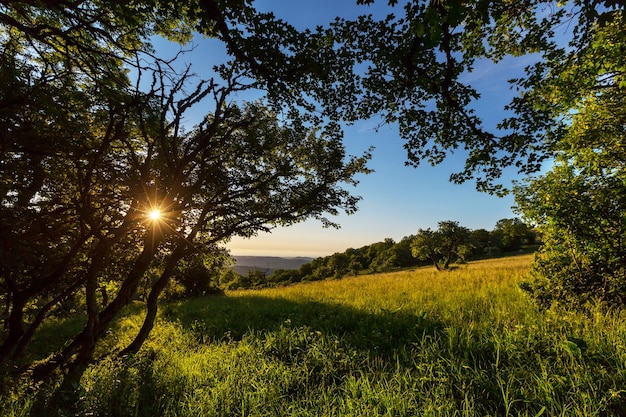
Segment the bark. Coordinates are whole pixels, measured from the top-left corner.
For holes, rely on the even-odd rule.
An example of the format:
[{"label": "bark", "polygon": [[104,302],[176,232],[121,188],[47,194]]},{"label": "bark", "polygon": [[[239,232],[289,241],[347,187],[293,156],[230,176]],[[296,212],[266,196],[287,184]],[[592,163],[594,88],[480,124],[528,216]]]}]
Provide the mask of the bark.
[{"label": "bark", "polygon": [[[83,235],[73,246],[56,267],[51,274],[35,280],[26,288],[20,291],[13,289],[13,296],[11,302],[11,311],[8,320],[4,325],[8,328],[9,334],[0,347],[0,364],[4,363],[8,358],[12,357],[17,350],[22,350],[24,345],[30,340],[33,334],[25,333],[24,314],[24,309],[29,300],[40,294],[45,290],[60,282],[65,275],[73,259],[77,255],[85,241],[88,239],[89,235]],[[23,341],[25,335],[27,340]],[[40,325],[36,324],[35,328]]]},{"label": "bark", "polygon": [[431,253],[430,256],[433,263],[437,271],[441,271],[441,267],[439,265],[437,257],[433,254],[435,253]]},{"label": "bark", "polygon": [[147,303],[147,309],[145,318],[141,328],[132,343],[120,352],[120,356],[138,352],[153,328],[155,319],[158,311],[158,301],[159,297],[169,282],[174,271],[176,265],[183,255],[183,250],[176,250],[169,258],[165,268],[158,280],[153,285],[148,296]]},{"label": "bark", "polygon": [[71,343],[45,363],[36,367],[33,371],[33,378],[40,381],[49,378],[56,369],[66,368],[68,376],[72,375],[80,377],[81,373],[92,360],[96,344],[109,327],[110,323],[119,313],[125,307],[130,303],[141,279],[152,262],[157,247],[161,239],[153,239],[147,236],[143,251],[136,260],[113,301],[102,311],[98,314],[92,322],[87,324],[79,334],[75,336]]},{"label": "bark", "polygon": [[48,315],[49,311],[59,302],[66,300],[72,296],[83,281],[77,281],[69,288],[64,292],[53,299],[44,306],[40,310],[35,318],[21,338],[19,342],[13,351],[11,357],[12,360],[18,359],[22,354],[24,350],[34,335],[37,329]]},{"label": "bark", "polygon": [[141,328],[133,342],[120,353],[122,356],[126,354],[138,352],[152,330],[158,310],[158,298],[167,285],[179,260],[187,254],[190,246],[196,251],[199,250],[192,243],[195,238],[201,229],[206,223],[209,206],[206,205],[195,226],[190,232],[185,239],[179,241],[176,248],[169,257],[164,270],[159,279],[152,287],[148,296],[146,316]]},{"label": "bark", "polygon": [[23,324],[24,308],[29,296],[24,291],[14,293],[11,305],[11,311],[7,321],[9,331],[6,338],[0,347],[0,364],[4,363],[11,355],[17,345],[24,334],[24,322]]}]

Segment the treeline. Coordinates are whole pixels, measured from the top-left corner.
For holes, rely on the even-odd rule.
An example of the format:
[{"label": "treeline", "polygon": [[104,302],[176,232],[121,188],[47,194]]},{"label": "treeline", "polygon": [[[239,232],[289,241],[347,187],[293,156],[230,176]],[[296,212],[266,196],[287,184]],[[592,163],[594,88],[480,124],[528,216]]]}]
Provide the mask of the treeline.
[{"label": "treeline", "polygon": [[481,229],[470,230],[452,221],[441,221],[437,230],[420,229],[417,234],[406,236],[397,242],[390,238],[359,248],[350,248],[343,252],[324,257],[319,257],[297,269],[277,269],[270,276],[259,270],[250,270],[245,276],[232,271],[221,273],[214,283],[215,287],[226,289],[258,288],[285,285],[296,282],[321,280],[361,274],[385,272],[433,264],[439,269],[444,269],[452,263],[498,256],[503,253],[519,252],[523,247],[536,244],[536,234],[534,229],[524,223],[518,218],[499,220],[492,231]]}]

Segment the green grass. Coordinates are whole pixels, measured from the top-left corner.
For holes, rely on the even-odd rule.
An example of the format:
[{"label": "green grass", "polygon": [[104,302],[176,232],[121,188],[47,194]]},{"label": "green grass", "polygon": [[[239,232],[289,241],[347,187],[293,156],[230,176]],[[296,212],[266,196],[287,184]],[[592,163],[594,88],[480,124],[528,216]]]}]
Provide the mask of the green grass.
[{"label": "green grass", "polygon": [[[596,306],[591,314],[584,315],[557,309],[539,313],[517,286],[531,263],[530,255],[467,264],[448,272],[438,273],[431,268],[302,284],[277,289],[231,292],[225,297],[210,297],[162,306],[158,323],[142,351],[133,357],[106,360],[88,369],[80,384],[80,399],[73,410],[60,410],[79,415],[152,416],[580,416],[618,416],[626,414],[626,313]],[[130,315],[122,319],[106,343],[106,351],[129,343],[140,323],[140,315]],[[2,398],[0,415],[26,415],[31,401],[21,386]]]}]

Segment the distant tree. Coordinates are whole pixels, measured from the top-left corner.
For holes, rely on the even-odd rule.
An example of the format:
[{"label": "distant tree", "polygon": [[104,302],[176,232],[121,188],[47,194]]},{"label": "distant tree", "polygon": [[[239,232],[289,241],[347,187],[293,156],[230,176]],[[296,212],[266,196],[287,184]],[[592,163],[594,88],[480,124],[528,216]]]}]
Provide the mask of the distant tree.
[{"label": "distant tree", "polygon": [[265,286],[267,282],[267,276],[266,271],[257,268],[249,269],[243,280],[242,279],[240,288],[256,288]]},{"label": "distant tree", "polygon": [[512,219],[502,219],[498,220],[492,233],[492,241],[503,251],[515,251],[521,248],[522,244],[530,244],[534,243],[534,234],[530,227],[517,217]]},{"label": "distant tree", "polygon": [[363,270],[364,268],[360,261],[355,257],[352,257],[348,266],[348,272],[351,274],[356,276],[359,272]]},{"label": "distant tree", "polygon": [[415,236],[411,246],[413,256],[419,260],[430,260],[436,268],[437,270],[441,270],[439,259],[439,251],[441,246],[440,237],[436,232],[429,228],[427,229],[419,229],[418,233]]},{"label": "distant tree", "polygon": [[267,281],[271,283],[280,284],[286,284],[293,283],[301,281],[301,276],[298,270],[276,269],[268,278],[267,276]]},{"label": "distant tree", "polygon": [[397,267],[403,268],[413,266],[415,265],[415,259],[412,254],[411,245],[414,239],[413,234],[408,236],[404,237],[391,249],[395,256],[395,262]]},{"label": "distant tree", "polygon": [[301,265],[298,271],[300,278],[303,279],[308,276],[312,276],[313,268],[312,263],[307,263],[302,265]]},{"label": "distant tree", "polygon": [[350,260],[346,253],[335,253],[329,257],[326,264],[329,269],[333,271],[333,276],[337,278],[341,278],[348,272],[349,264]]},{"label": "distant tree", "polygon": [[181,284],[185,288],[185,297],[196,297],[211,294],[218,294],[223,292],[219,288],[220,277],[226,269],[231,269],[234,265],[234,260],[223,250],[214,250],[210,254],[206,253],[195,254],[186,259],[180,261],[173,275],[173,280]]},{"label": "distant tree", "polygon": [[438,223],[438,228],[435,232],[430,229],[420,229],[413,240],[411,247],[413,256],[420,260],[430,259],[437,270],[448,269],[451,262],[454,258],[463,259],[469,248],[469,229],[461,226],[457,222],[451,221],[443,221]]},{"label": "distant tree", "polygon": [[412,266],[415,264],[415,259],[412,254],[411,249],[411,243],[413,240],[413,236],[405,237],[399,242],[395,244],[395,242],[377,255],[370,265],[370,269],[374,271],[380,272]]},{"label": "distant tree", "polygon": [[241,278],[240,274],[236,272],[234,268],[228,268],[220,274],[219,281],[219,288],[224,289],[234,289],[238,287],[238,284]]},{"label": "distant tree", "polygon": [[348,258],[348,273],[353,275],[357,275],[360,271],[364,269],[363,262],[363,257],[361,251],[353,248],[349,248],[344,252]]},{"label": "distant tree", "polygon": [[485,249],[489,247],[493,246],[491,233],[485,229],[476,229],[470,231],[469,240],[471,248],[469,254],[470,257],[475,259],[483,257],[485,254]]},{"label": "distant tree", "polygon": [[365,253],[364,258],[364,262],[367,266],[368,269],[372,272],[379,272],[385,269],[381,266],[387,263],[385,252],[396,244],[392,238],[387,238],[383,241],[374,243],[363,248]]}]

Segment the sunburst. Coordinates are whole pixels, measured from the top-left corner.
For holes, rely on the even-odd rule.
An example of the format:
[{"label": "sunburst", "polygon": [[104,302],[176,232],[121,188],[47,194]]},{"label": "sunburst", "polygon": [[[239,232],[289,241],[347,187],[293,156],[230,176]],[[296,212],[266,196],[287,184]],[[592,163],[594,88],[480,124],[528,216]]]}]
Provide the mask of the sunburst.
[{"label": "sunburst", "polygon": [[154,208],[149,211],[148,210],[147,216],[151,221],[155,222],[161,220],[161,219],[163,215],[160,209],[156,208]]}]

